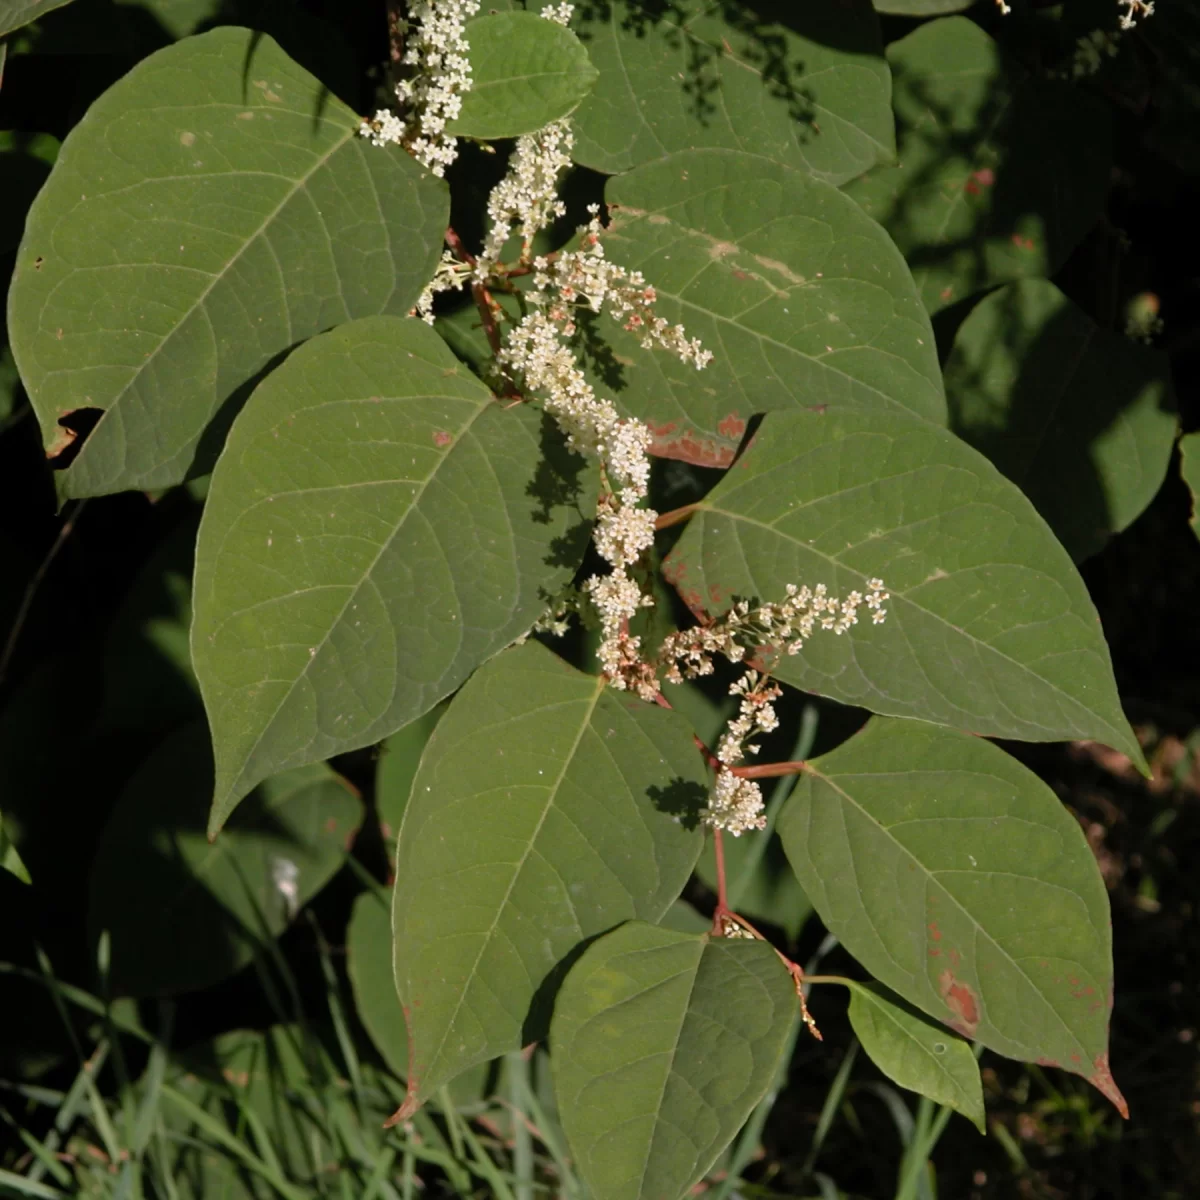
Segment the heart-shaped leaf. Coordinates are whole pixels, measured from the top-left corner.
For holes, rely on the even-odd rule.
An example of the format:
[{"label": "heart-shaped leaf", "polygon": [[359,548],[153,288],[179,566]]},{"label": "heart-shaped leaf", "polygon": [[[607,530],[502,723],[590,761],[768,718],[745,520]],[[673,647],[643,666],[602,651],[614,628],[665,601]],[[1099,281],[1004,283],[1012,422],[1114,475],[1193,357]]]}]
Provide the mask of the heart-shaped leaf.
[{"label": "heart-shaped leaf", "polygon": [[73,463],[58,479],[67,497],[167,486],[210,469],[232,417],[260,374],[299,341],[354,317],[408,311],[434,269],[448,216],[447,190],[400,150],[377,148],[358,135],[359,118],[264,35],[227,26],[162,49],[135,67],[101,97],[66,139],[55,168],[30,210],[9,299],[9,338],[51,457],[66,449],[99,416]]},{"label": "heart-shaped leaf", "polygon": [[883,231],[838,190],[801,172],[738,151],[710,150],[675,154],[611,181],[606,192],[613,218],[604,240],[611,258],[642,273],[657,292],[662,316],[680,322],[716,356],[702,373],[663,353],[645,354],[635,336],[606,321],[602,332],[612,348],[611,362],[595,371],[627,411],[651,425],[655,452],[702,465],[728,465],[752,415],[768,410],[831,403],[911,412],[937,422],[945,421],[945,403],[933,335],[904,260]]},{"label": "heart-shaped leaf", "polygon": [[991,37],[967,17],[948,17],[924,24],[887,48],[894,79],[899,164],[877,167],[845,189],[888,230],[906,256],[926,307],[932,313],[989,285],[1016,278],[1052,274],[1101,215],[1109,184],[1111,159],[1109,110],[1086,90],[1070,83],[1041,78],[1003,55]]},{"label": "heart-shaped leaf", "polygon": [[347,843],[362,820],[362,805],[346,784],[324,766],[307,767],[271,778],[245,805],[214,845],[206,838],[206,820],[212,783],[212,753],[202,721],[173,734],[144,762],[120,798],[97,847],[90,879],[89,925],[94,937],[106,929],[111,937],[110,983],[116,992],[137,996],[160,995],[197,989],[220,980],[247,964],[264,943],[283,931],[301,907],[322,888],[344,861]]},{"label": "heart-shaped leaf", "polygon": [[702,837],[697,818],[707,791],[706,772],[687,723],[678,715],[612,691],[600,678],[578,672],[534,642],[504,653],[476,673],[453,701],[427,746],[399,832],[393,914],[396,983],[408,1020],[412,1059],[407,1110],[411,1111],[447,1079],[471,1065],[543,1036],[548,1004],[570,957],[589,939],[630,918],[658,921],[681,892],[699,853]]},{"label": "heart-shaped leaf", "polygon": [[581,6],[577,26],[600,73],[599,82],[576,114],[576,161],[607,173],[620,173],[672,152],[705,147],[739,150],[803,170],[836,186],[895,154],[888,69],[883,59],[878,20],[868,0],[844,0],[840,3],[792,5],[778,20],[768,20],[747,6],[706,0],[675,0],[669,5],[648,5],[640,0],[613,0],[597,6]]},{"label": "heart-shaped leaf", "polygon": [[952,429],[984,454],[1027,495],[1077,563],[1101,549],[1111,534],[1126,528],[1150,503],[1165,477],[1177,430],[1168,356],[1100,327],[1047,279],[1013,283],[982,299],[959,328],[945,370]]},{"label": "heart-shaped leaf", "polygon": [[679,1200],[701,1179],[770,1086],[797,1010],[797,999],[790,978],[773,950],[765,942],[683,933],[631,921],[591,945],[571,969],[555,1003],[551,1062],[562,1123],[579,1170],[596,1200]]},{"label": "heart-shaped leaf", "polygon": [[572,576],[586,547],[595,480],[546,420],[527,406],[506,409],[459,363],[431,328],[417,320],[378,316],[345,325],[305,344],[259,386],[236,422],[213,478],[197,543],[192,654],[213,733],[218,775],[210,830],[217,830],[242,795],[267,774],[376,742],[431,708],[482,662],[529,629],[551,596]]},{"label": "heart-shaped leaf", "polygon": [[868,1057],[894,1082],[959,1112],[972,1121],[981,1132],[985,1132],[984,1102],[978,1064],[966,1040],[951,1034],[878,984],[850,983],[849,1020]]},{"label": "heart-shaped leaf", "polygon": [[843,637],[818,630],[797,656],[782,655],[771,670],[794,686],[889,715],[919,718],[983,734],[1038,741],[1094,737],[1142,762],[1140,749],[1123,715],[1098,617],[1074,565],[1027,499],[980,454],[945,429],[902,414],[833,407],[769,414],[743,457],[700,504],[663,568],[693,611],[723,611],[735,597],[782,601],[788,585],[826,585],[832,593],[867,592],[866,580],[882,577],[891,594],[885,624],[860,622]]},{"label": "heart-shaped leaf", "polygon": [[460,115],[446,126],[450,134],[486,139],[513,137],[535,131],[573,111],[590,91],[598,74],[580,40],[560,23],[526,12],[510,12],[481,16],[465,26],[473,82],[464,97]]},{"label": "heart-shaped leaf", "polygon": [[920,723],[876,719],[842,747],[809,763],[778,824],[791,863],[826,925],[876,978],[927,1013],[1006,1056],[1056,1065],[1085,1076],[1121,1110],[1126,1108],[1109,1069],[1107,1041],[1112,982],[1111,935],[1107,895],[1091,850],[1076,820],[1032,772],[983,739]]}]

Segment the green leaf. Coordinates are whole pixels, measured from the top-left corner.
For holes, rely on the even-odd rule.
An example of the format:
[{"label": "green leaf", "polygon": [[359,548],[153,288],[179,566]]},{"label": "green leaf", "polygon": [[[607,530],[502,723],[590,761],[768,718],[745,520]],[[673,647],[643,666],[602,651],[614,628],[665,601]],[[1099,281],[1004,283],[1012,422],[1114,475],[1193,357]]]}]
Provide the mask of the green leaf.
[{"label": "green leaf", "polygon": [[621,173],[675,151],[709,147],[743,151],[802,170],[837,185],[894,156],[894,136],[889,72],[883,59],[878,20],[868,0],[848,0],[844,3],[793,5],[775,22],[760,17],[746,6],[703,0],[675,0],[669,5],[648,5],[638,0],[615,0],[583,10],[575,22],[601,75],[598,84],[575,116],[575,160],[605,173]]},{"label": "green leaf", "polygon": [[792,982],[769,944],[757,941],[684,934],[631,921],[590,946],[570,971],[555,1004],[551,1061],[562,1122],[579,1170],[596,1200],[678,1200],[705,1174],[771,1085],[798,1004]]},{"label": "green leaf", "polygon": [[262,371],[304,338],[354,317],[408,311],[437,261],[448,213],[445,187],[400,150],[380,150],[358,136],[359,118],[262,34],[227,26],[168,47],[140,63],[99,99],[67,138],[50,178],[31,207],[9,298],[11,344],[51,457],[73,442],[72,412],[104,410],[75,460],[58,479],[67,497],[167,486],[210,469],[230,420]]},{"label": "green leaf", "polygon": [[89,928],[94,938],[106,929],[111,935],[111,984],[116,993],[141,996],[191,991],[223,979],[248,963],[267,939],[276,937],[343,864],[347,843],[362,820],[362,805],[346,784],[324,766],[307,767],[271,778],[245,805],[214,845],[206,838],[206,819],[212,784],[211,750],[203,723],[194,723],[167,738],[131,778],[99,840],[90,878]]},{"label": "green leaf", "polygon": [[1010,284],[980,301],[960,327],[944,370],[954,431],[982,452],[1027,495],[1077,563],[1101,549],[1111,535],[1127,527],[1150,503],[1165,477],[1177,430],[1168,356],[1098,326],[1050,282],[1038,279]]},{"label": "green leaf", "polygon": [[392,964],[392,940],[390,908],[387,897],[376,890],[360,894],[355,902],[346,932],[346,966],[353,993],[356,1011],[372,1041],[393,1073],[403,1079],[409,1072],[409,1051],[404,1014],[396,993]]},{"label": "green leaf", "polygon": [[882,577],[891,595],[883,625],[862,619],[845,637],[817,631],[798,656],[783,655],[771,670],[794,686],[888,715],[918,718],[983,734],[1038,741],[1094,737],[1142,763],[1140,749],[1122,712],[1098,616],[1074,565],[1026,498],[982,456],[946,430],[900,414],[831,407],[768,415],[739,463],[701,502],[663,569],[693,611],[724,611],[734,597],[782,601],[787,585],[827,585],[831,593],[864,592],[867,579]]},{"label": "green leaf", "polygon": [[438,725],[423,756],[398,839],[393,918],[397,991],[407,1011],[414,1060],[406,1109],[415,1109],[439,1084],[472,1064],[542,1037],[547,1005],[570,957],[590,938],[629,918],[657,921],[678,897],[694,865],[703,837],[696,818],[707,791],[706,773],[686,722],[675,714],[608,689],[600,678],[579,673],[535,641],[496,657],[467,683]]},{"label": "green leaf", "polygon": [[210,829],[214,832],[253,783],[273,773],[378,741],[423,713],[460,685],[474,668],[530,628],[547,600],[575,572],[587,543],[587,515],[594,509],[594,475],[565,450],[549,422],[529,407],[504,408],[456,359],[433,330],[420,321],[380,316],[345,325],[302,346],[260,385],[237,420],[214,474],[197,545],[192,654],[214,737],[218,777]]},{"label": "green leaf", "polygon": [[951,1034],[878,984],[850,983],[849,1019],[855,1034],[874,1063],[892,1081],[963,1114],[981,1131],[986,1132],[982,1087],[978,1064],[966,1040]]},{"label": "green leaf", "polygon": [[[71,0],[0,0],[0,39],[49,12],[66,4]],[[0,66],[4,65],[0,58]]]},{"label": "green leaf", "polygon": [[842,747],[811,762],[779,820],[780,832],[793,867],[826,925],[873,976],[924,1011],[1006,1056],[1056,1065],[1085,1076],[1124,1113],[1124,1102],[1109,1070],[1107,1039],[1112,983],[1109,901],[1093,855],[1076,820],[1033,773],[981,738],[913,722],[875,720]]},{"label": "green leaf", "polygon": [[899,165],[877,168],[845,189],[892,235],[909,262],[926,307],[932,313],[990,285],[1017,278],[1053,274],[1099,217],[1107,195],[1111,165],[1109,109],[1084,89],[1065,82],[1039,78],[1002,54],[990,36],[966,17],[949,17],[925,24],[887,49],[894,79]]},{"label": "green leaf", "polygon": [[461,114],[447,125],[447,132],[455,135],[485,139],[509,138],[535,131],[575,110],[596,82],[598,73],[578,37],[560,24],[528,12],[509,12],[478,17],[465,25],[472,73],[472,88],[463,98]]},{"label": "green leaf", "polygon": [[102,720],[107,729],[136,731],[145,734],[161,733],[202,714],[198,685],[192,669],[188,638],[191,621],[192,571],[198,516],[189,515],[170,533],[135,578],[114,618],[104,644],[105,699]]},{"label": "green leaf", "polygon": [[603,381],[611,379],[617,400],[629,413],[648,422],[655,436],[654,452],[702,465],[728,465],[752,415],[767,410],[831,403],[910,412],[937,422],[945,421],[945,403],[933,335],[904,261],[885,233],[838,190],[797,171],[736,151],[709,150],[675,154],[611,181],[606,194],[614,215],[604,242],[612,259],[641,271],[657,291],[661,315],[699,337],[716,358],[702,373],[662,352],[646,355],[635,336],[606,320],[602,333],[614,351]]},{"label": "green leaf", "polygon": [[448,702],[444,701],[388,737],[380,747],[375,779],[375,798],[382,832],[389,854],[394,854],[395,838],[401,824],[421,756],[433,731],[446,709]]},{"label": "green leaf", "polygon": [[1200,495],[1200,434],[1195,433],[1180,437],[1179,443],[1181,456],[1180,471],[1183,480],[1190,492],[1192,500],[1190,522],[1192,528],[1200,537],[1200,505],[1197,500]]},{"label": "green leaf", "polygon": [[[373,1043],[392,1072],[400,1078],[406,1078],[409,1068],[406,1023],[393,978],[390,897],[379,891],[360,894],[355,902],[346,934],[346,964],[357,1013]],[[484,1062],[455,1077],[448,1088],[456,1102],[463,1105],[475,1102],[485,1095],[491,1064]]]}]

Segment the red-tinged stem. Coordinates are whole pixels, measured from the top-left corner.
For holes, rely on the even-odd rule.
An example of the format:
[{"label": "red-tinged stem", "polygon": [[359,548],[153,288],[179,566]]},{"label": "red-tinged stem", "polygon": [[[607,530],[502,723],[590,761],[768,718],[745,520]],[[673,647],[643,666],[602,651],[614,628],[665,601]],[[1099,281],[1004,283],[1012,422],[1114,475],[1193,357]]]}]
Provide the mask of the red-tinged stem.
[{"label": "red-tinged stem", "polygon": [[794,774],[802,773],[808,769],[806,763],[802,761],[786,762],[735,767],[729,768],[732,774],[741,778],[750,779],[776,778]]},{"label": "red-tinged stem", "polygon": [[661,530],[683,522],[688,519],[700,506],[698,502],[680,507],[658,516],[655,522],[655,530]]},{"label": "red-tinged stem", "polygon": [[496,316],[498,305],[484,286],[477,282],[472,284],[472,294],[481,317],[483,326],[493,353],[498,356],[501,350],[502,342]]},{"label": "red-tinged stem", "polygon": [[460,237],[452,227],[448,227],[444,236],[446,242],[454,253],[465,263],[474,266],[476,261],[475,257],[466,248]]}]

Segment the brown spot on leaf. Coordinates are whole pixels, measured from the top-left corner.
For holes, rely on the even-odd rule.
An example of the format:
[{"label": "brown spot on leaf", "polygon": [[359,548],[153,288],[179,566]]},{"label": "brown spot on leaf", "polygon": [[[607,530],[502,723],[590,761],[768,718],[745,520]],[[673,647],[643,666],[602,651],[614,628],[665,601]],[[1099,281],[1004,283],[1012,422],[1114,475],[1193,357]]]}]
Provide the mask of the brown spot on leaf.
[{"label": "brown spot on leaf", "polygon": [[930,922],[928,928],[931,936],[934,941],[940,941],[943,936],[936,922]]},{"label": "brown spot on leaf", "polygon": [[[725,468],[732,464],[735,452],[735,446],[720,443],[715,439],[701,438],[689,430],[678,436],[660,436],[651,425],[652,435],[650,453],[658,457],[674,459],[694,465],[706,467]],[[674,423],[660,428],[675,429]]]},{"label": "brown spot on leaf", "polygon": [[1093,1067],[1093,1073],[1087,1080],[1100,1091],[1114,1106],[1123,1118],[1127,1120],[1129,1116],[1129,1109],[1126,1101],[1112,1076],[1107,1053],[1103,1053],[1094,1060]]},{"label": "brown spot on leaf", "polygon": [[1032,237],[1024,237],[1014,233],[1011,238],[1012,243],[1019,249],[1030,250],[1034,250],[1034,243]]},{"label": "brown spot on leaf", "polygon": [[188,131],[184,131],[180,133],[179,140],[181,144],[186,147],[192,146],[195,142],[195,133]]},{"label": "brown spot on leaf", "polygon": [[433,440],[436,445],[440,447],[444,447],[453,441],[453,437],[449,432],[440,430],[433,433]]},{"label": "brown spot on leaf", "polygon": [[742,419],[735,413],[730,413],[718,423],[717,430],[723,436],[732,440],[740,440],[746,430],[746,421]]},{"label": "brown spot on leaf", "polygon": [[33,265],[35,270],[40,270],[45,261],[43,256],[38,255],[35,259]]},{"label": "brown spot on leaf", "polygon": [[953,293],[953,288],[950,286],[946,286],[940,293],[940,299],[944,301],[949,300]]},{"label": "brown spot on leaf", "polygon": [[969,985],[958,980],[950,970],[943,970],[939,977],[939,990],[953,1017],[947,1024],[968,1037],[974,1037],[978,1026],[979,1014],[977,998]]}]

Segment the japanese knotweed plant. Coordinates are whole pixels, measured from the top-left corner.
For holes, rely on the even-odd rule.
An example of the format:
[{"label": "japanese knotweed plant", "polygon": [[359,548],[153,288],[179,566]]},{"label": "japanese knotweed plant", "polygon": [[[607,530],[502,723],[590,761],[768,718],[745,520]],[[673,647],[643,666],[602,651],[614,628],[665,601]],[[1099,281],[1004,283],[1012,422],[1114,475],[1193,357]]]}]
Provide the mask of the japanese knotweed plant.
[{"label": "japanese knotweed plant", "polygon": [[[394,102],[363,120],[263,35],[222,27],[154,53],[102,96],[70,136],[30,214],[10,297],[10,337],[65,498],[169,487],[212,472],[196,547],[191,656],[208,715],[215,769],[210,838],[254,788],[409,727],[452,696],[424,750],[397,833],[391,947],[398,1001],[387,1037],[405,1042],[406,1117],[468,1067],[546,1038],[571,1155],[596,1197],[682,1197],[703,1177],[780,1071],[783,1052],[811,985],[848,987],[851,1023],[869,1054],[895,1080],[984,1123],[980,1075],[969,1043],[1081,1074],[1125,1111],[1107,1056],[1112,973],[1106,892],[1081,830],[1048,787],[990,739],[1095,739],[1143,761],[1119,702],[1097,614],[1073,562],[1141,510],[1157,481],[1117,486],[1107,527],[1085,522],[1021,456],[985,458],[987,403],[1006,404],[1019,370],[984,371],[988,354],[1062,357],[1032,337],[1053,321],[1072,331],[1089,321],[1045,279],[1081,235],[1109,168],[1081,133],[1088,103],[1065,79],[1022,74],[964,17],[930,21],[883,52],[870,6],[835,5],[759,32],[724,4],[676,0],[671,19],[633,2],[481,7],[477,0],[415,0],[396,22]],[[725,869],[730,848],[776,835],[819,918],[863,967],[855,977],[808,977],[751,922],[788,927],[788,912],[736,910]],[[996,182],[996,121],[937,155],[914,135],[916,80],[925,109],[954,122],[1009,95],[1017,133],[1004,170],[1033,181],[1019,213],[970,206]],[[767,761],[762,749],[798,691],[875,713],[844,743],[808,761]],[[1083,379],[1162,377],[1150,348],[1092,330]],[[999,284],[965,319],[946,365],[963,409],[952,432],[929,312]],[[711,920],[678,903],[710,842]],[[1146,399],[1142,462],[1166,462],[1172,438]],[[923,187],[897,203],[896,155]],[[604,198],[567,202],[570,172]],[[795,784],[768,810],[761,780]],[[292,861],[290,913],[309,885]]]}]

